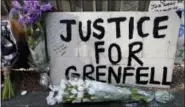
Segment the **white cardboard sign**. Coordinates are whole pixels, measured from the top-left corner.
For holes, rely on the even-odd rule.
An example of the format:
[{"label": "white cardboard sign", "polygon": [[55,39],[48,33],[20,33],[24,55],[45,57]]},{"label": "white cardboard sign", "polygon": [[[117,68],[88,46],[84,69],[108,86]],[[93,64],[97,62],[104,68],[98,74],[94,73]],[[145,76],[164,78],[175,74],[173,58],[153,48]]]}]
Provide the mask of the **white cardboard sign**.
[{"label": "white cardboard sign", "polygon": [[177,47],[175,62],[175,63],[182,64],[180,65],[184,66],[184,11],[185,13],[184,4],[184,0],[162,0],[158,1],[150,1],[149,9],[147,10],[152,11],[182,11],[181,16],[181,24],[179,30],[178,38]]},{"label": "white cardboard sign", "polygon": [[84,79],[89,79],[108,83],[118,85],[136,85],[150,87],[169,87],[172,79],[172,73],[177,41],[177,36],[180,23],[180,20],[175,12],[55,12],[53,13],[49,13],[46,17],[46,25],[47,43],[50,60],[51,70],[51,77],[53,84],[59,84],[61,79],[66,79],[71,78],[71,75],[77,75]]}]

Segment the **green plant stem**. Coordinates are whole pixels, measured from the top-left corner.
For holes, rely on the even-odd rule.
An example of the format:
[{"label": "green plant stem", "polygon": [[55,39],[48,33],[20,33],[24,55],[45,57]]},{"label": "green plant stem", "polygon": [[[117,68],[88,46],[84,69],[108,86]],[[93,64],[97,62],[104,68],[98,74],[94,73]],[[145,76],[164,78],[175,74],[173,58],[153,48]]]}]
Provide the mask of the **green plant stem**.
[{"label": "green plant stem", "polygon": [[10,78],[10,82],[11,86],[10,84],[11,88],[11,93],[12,97],[15,96],[14,89]]},{"label": "green plant stem", "polygon": [[36,23],[36,24],[39,28],[41,32],[41,36],[44,37],[44,31],[42,26],[38,20]]},{"label": "green plant stem", "polygon": [[10,76],[10,74],[7,74],[4,81],[4,86],[2,94],[2,100],[9,99],[15,95],[14,92],[11,81]]},{"label": "green plant stem", "polygon": [[10,76],[9,77],[9,92],[10,96],[9,94],[10,98],[14,96],[14,92],[11,81]]},{"label": "green plant stem", "polygon": [[5,93],[6,85],[6,81],[5,79],[4,84],[2,95],[2,100],[6,99],[5,98]]},{"label": "green plant stem", "polygon": [[7,81],[8,83],[7,79],[5,79],[3,91],[3,95],[2,100],[4,100],[8,97],[6,96],[7,94],[7,87],[8,89],[7,85],[8,87]]},{"label": "green plant stem", "polygon": [[10,78],[8,76],[8,95],[10,100],[11,96],[11,87],[10,84],[11,86],[10,82]]}]

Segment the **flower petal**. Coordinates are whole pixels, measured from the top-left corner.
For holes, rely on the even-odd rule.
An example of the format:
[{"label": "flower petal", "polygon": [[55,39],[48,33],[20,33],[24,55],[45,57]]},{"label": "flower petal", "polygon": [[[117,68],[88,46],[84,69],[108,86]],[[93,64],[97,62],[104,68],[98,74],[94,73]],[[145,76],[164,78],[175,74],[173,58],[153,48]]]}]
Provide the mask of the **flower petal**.
[{"label": "flower petal", "polygon": [[93,89],[89,88],[88,93],[88,94],[92,95],[96,93],[95,92]]},{"label": "flower petal", "polygon": [[14,0],[13,2],[12,0],[12,7],[14,8],[21,9],[22,7],[20,3],[18,1]]},{"label": "flower petal", "polygon": [[77,99],[82,99],[84,95],[84,93],[82,92],[78,92],[77,95]]},{"label": "flower petal", "polygon": [[43,12],[48,11],[52,9],[52,7],[50,3],[43,3],[40,7],[40,8]]},{"label": "flower petal", "polygon": [[72,89],[71,92],[72,94],[76,95],[77,94],[77,90],[76,89]]},{"label": "flower petal", "polygon": [[59,103],[63,101],[62,94],[57,94],[55,97],[55,98],[57,101]]},{"label": "flower petal", "polygon": [[63,91],[66,87],[66,83],[65,80],[61,79],[60,86],[60,87]]},{"label": "flower petal", "polygon": [[55,100],[57,99],[53,98],[47,97],[46,100],[48,105],[55,105],[57,101]]},{"label": "flower petal", "polygon": [[19,10],[16,8],[11,8],[10,13],[14,14],[18,14]]},{"label": "flower petal", "polygon": [[78,86],[78,91],[82,91],[86,88],[85,87],[81,86]]}]

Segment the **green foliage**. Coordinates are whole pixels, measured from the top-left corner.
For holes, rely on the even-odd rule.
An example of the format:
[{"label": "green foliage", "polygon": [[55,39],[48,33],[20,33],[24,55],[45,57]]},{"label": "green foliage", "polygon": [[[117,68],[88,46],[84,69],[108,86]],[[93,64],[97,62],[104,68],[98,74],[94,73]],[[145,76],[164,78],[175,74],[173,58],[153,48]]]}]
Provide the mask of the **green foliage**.
[{"label": "green foliage", "polygon": [[134,87],[131,91],[132,95],[131,93],[131,98],[136,101],[144,101],[148,103],[149,101],[147,97],[143,96],[138,94],[138,90],[135,88]]},{"label": "green foliage", "polygon": [[11,98],[15,96],[15,95],[12,84],[10,78],[10,76],[9,76],[5,79],[4,84],[4,86],[2,94],[2,100],[10,99]]}]

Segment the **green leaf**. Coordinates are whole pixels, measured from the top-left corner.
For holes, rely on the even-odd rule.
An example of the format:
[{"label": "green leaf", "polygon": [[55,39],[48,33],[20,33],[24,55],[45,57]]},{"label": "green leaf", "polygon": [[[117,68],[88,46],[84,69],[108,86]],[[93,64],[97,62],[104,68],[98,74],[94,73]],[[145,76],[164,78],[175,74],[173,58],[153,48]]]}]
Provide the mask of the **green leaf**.
[{"label": "green leaf", "polygon": [[139,91],[135,88],[134,87],[131,91],[132,95],[131,93],[131,98],[136,101],[142,100],[146,102],[149,102],[148,98],[144,96],[140,95],[139,96],[137,92]]}]

